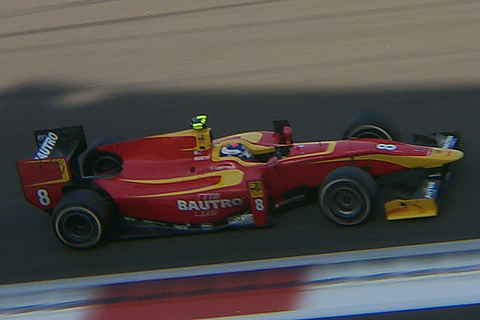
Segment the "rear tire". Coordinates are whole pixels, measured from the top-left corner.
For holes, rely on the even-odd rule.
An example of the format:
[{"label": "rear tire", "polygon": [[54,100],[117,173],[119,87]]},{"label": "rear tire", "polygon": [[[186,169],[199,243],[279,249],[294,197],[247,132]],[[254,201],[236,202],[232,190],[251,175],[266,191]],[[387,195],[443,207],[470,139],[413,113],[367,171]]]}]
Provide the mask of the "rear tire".
[{"label": "rear tire", "polygon": [[345,131],[343,137],[344,140],[352,139],[373,138],[397,141],[401,141],[401,132],[397,123],[390,116],[378,111],[367,111],[359,115],[352,120]]},{"label": "rear tire", "polygon": [[64,244],[72,248],[79,249],[88,249],[96,246],[104,239],[110,225],[110,210],[107,201],[98,194],[89,190],[76,190],[67,194],[60,200],[53,213],[53,229],[58,239]]},{"label": "rear tire", "polygon": [[112,153],[104,152],[100,152],[96,151],[88,155],[88,156],[84,162],[83,165],[84,174],[88,176],[98,176],[110,174],[114,175],[122,170],[122,162],[118,156]]},{"label": "rear tire", "polygon": [[368,173],[361,169],[354,167],[341,167],[331,172],[325,179],[319,191],[319,201],[324,214],[331,220],[341,225],[348,226],[360,224],[367,219],[371,212],[375,202],[376,192],[376,183]]}]

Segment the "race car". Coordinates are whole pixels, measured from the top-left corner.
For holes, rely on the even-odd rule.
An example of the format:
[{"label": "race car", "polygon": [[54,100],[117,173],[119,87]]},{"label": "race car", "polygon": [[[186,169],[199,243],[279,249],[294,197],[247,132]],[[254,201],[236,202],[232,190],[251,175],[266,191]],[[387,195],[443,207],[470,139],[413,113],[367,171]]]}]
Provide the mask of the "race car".
[{"label": "race car", "polygon": [[366,111],[351,121],[341,140],[293,143],[291,124],[286,120],[274,120],[274,131],[261,131],[241,133],[213,140],[206,114],[194,117],[186,130],[126,141],[118,136],[103,136],[88,146],[81,126],[58,128],[35,131],[38,149],[33,159],[17,161],[16,165],[26,201],[52,215],[53,229],[60,242],[72,248],[83,249],[95,247],[105,239],[119,237],[134,229],[141,234],[145,229],[179,233],[212,231],[228,227],[263,227],[272,225],[272,214],[287,204],[313,193],[320,204],[320,210],[332,221],[345,226],[358,225],[366,220],[379,200],[377,196],[377,183],[400,172],[421,171],[421,180],[417,183],[408,180],[408,191],[384,203],[386,218],[390,220],[436,216],[438,211],[437,202],[447,183],[454,164],[463,157],[463,152],[459,150],[461,142],[459,132],[445,132],[428,135],[415,135],[414,144],[400,142],[400,129],[393,119],[379,111]]}]

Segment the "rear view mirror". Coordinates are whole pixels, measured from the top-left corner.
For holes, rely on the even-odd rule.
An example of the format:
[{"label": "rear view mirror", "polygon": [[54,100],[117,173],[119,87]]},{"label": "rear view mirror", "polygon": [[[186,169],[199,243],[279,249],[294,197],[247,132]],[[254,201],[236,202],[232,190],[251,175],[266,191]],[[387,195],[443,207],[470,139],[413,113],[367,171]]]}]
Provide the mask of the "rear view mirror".
[{"label": "rear view mirror", "polygon": [[288,120],[275,120],[274,123],[275,135],[278,144],[291,144],[292,142],[292,130],[291,128]]},{"label": "rear view mirror", "polygon": [[283,135],[285,139],[285,144],[287,144],[287,145],[292,143],[292,130],[290,126],[284,126],[283,129]]}]

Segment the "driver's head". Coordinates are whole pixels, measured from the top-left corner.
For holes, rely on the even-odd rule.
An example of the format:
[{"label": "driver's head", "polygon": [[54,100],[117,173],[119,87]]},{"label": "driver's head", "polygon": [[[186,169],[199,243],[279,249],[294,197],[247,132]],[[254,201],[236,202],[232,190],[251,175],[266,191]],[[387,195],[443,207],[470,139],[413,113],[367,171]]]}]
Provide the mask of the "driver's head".
[{"label": "driver's head", "polygon": [[234,156],[238,157],[243,160],[253,160],[253,156],[250,154],[248,150],[243,144],[239,143],[233,143],[226,146],[221,149],[221,155],[224,156]]}]

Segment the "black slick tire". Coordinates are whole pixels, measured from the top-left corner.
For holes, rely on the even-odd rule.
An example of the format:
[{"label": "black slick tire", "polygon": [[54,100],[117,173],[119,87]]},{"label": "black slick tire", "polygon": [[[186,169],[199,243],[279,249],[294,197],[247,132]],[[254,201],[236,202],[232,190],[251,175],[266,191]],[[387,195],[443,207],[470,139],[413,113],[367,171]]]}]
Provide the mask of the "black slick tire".
[{"label": "black slick tire", "polygon": [[367,111],[360,114],[351,121],[344,132],[343,137],[344,140],[352,139],[371,138],[375,138],[396,141],[401,141],[401,132],[397,123],[389,116],[379,111]]},{"label": "black slick tire", "polygon": [[73,191],[67,194],[60,200],[53,213],[53,230],[59,240],[67,246],[76,249],[86,249],[96,247],[106,236],[110,223],[110,210],[107,201],[98,194],[90,190],[86,190],[82,189]]}]

